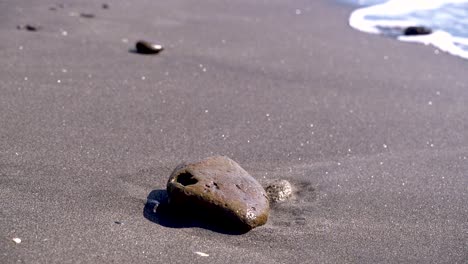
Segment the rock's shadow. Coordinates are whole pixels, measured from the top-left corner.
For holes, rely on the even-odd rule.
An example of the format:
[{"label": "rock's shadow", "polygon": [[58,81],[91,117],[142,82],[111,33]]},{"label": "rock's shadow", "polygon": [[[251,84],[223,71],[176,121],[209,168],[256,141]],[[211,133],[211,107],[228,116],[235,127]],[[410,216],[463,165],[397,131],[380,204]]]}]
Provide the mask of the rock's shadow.
[{"label": "rock's shadow", "polygon": [[135,48],[132,48],[128,49],[128,52],[133,54],[142,55],[148,55],[146,54],[142,54],[138,52]]},{"label": "rock's shadow", "polygon": [[132,54],[135,54],[145,56],[154,56],[160,54],[160,52],[152,53],[146,53],[138,52],[136,48],[131,48],[127,50],[129,51],[128,52]]},{"label": "rock's shadow", "polygon": [[147,197],[147,201],[144,208],[143,213],[144,217],[150,221],[159,225],[171,228],[191,228],[196,227],[206,229],[223,234],[236,235],[240,235],[245,233],[248,231],[242,230],[236,230],[229,226],[223,223],[222,219],[214,219],[208,214],[201,214],[190,210],[178,208],[173,208],[168,202],[167,190],[160,189],[151,191]]}]

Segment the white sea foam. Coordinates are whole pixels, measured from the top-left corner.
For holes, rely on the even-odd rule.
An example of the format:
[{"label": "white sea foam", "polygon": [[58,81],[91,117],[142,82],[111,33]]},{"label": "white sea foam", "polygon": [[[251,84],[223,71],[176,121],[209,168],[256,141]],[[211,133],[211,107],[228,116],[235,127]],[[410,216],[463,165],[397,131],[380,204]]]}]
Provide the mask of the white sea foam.
[{"label": "white sea foam", "polygon": [[[468,59],[468,0],[391,0],[379,4],[375,4],[376,1],[372,1],[375,5],[365,7],[355,10],[351,15],[349,19],[350,26],[361,31],[373,34],[381,34],[391,36],[403,41],[423,43],[427,45],[431,44],[441,50],[463,58]],[[433,33],[428,35],[406,36],[402,34],[404,29],[410,26],[425,26],[432,29]],[[361,1],[356,2],[359,4],[365,4],[370,1]]]}]

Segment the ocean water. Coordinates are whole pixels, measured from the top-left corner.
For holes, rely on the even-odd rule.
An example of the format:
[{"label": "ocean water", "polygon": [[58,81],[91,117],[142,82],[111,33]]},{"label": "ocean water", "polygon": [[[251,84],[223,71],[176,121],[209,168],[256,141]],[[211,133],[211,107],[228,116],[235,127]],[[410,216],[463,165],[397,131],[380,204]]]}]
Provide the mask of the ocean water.
[{"label": "ocean water", "polygon": [[[350,26],[356,29],[367,33],[376,34],[380,34],[395,38],[401,41],[416,42],[437,47],[437,49],[468,60],[468,0],[342,0],[358,7],[350,16],[349,21]],[[410,26],[424,26],[432,29],[432,33],[428,35],[406,36],[403,33],[405,28]]]}]

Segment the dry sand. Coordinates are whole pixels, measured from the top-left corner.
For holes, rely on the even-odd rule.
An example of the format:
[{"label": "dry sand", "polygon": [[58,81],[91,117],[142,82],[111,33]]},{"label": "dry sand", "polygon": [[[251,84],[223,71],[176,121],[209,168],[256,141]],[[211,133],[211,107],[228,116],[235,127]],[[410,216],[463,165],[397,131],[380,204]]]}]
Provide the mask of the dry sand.
[{"label": "dry sand", "polygon": [[[328,1],[252,1],[182,1],[121,0],[109,1],[110,9],[101,9],[101,1],[64,1],[64,9],[49,0],[0,0],[0,263],[7,263],[283,263],[467,263],[468,191],[468,86],[467,61],[443,54],[435,54],[433,48],[399,42],[354,31],[346,25],[351,8]],[[216,154],[229,155],[262,183],[282,177],[295,184],[298,192],[294,200],[273,208],[268,224],[243,235],[230,235],[203,228],[152,221],[144,212],[147,196],[161,193],[172,170],[181,161],[199,159]],[[166,49],[158,56],[143,56],[128,51],[138,39],[160,41]],[[28,23],[41,25],[39,32],[18,31],[15,26]],[[96,18],[80,18],[79,12],[94,13]]]}]

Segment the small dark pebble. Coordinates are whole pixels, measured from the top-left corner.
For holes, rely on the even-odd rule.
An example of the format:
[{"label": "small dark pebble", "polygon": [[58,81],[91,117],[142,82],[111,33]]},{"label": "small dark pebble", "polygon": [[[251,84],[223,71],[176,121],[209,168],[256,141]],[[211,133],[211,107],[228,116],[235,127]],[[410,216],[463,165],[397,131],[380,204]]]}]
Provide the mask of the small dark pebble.
[{"label": "small dark pebble", "polygon": [[156,44],[145,41],[138,41],[136,44],[136,51],[141,54],[156,54],[160,52],[164,49],[161,44]]},{"label": "small dark pebble", "polygon": [[25,28],[26,30],[31,31],[36,31],[40,28],[39,27],[31,25],[26,25]]},{"label": "small dark pebble", "polygon": [[24,25],[18,25],[17,28],[19,30],[26,29],[24,30],[31,31],[37,31],[41,28],[38,26],[28,24]]},{"label": "small dark pebble", "polygon": [[87,18],[95,18],[95,15],[91,13],[80,13],[80,17]]},{"label": "small dark pebble", "polygon": [[56,11],[57,10],[56,7],[50,7],[49,10],[52,11]]},{"label": "small dark pebble", "polygon": [[124,224],[122,223],[124,222],[116,221],[113,223],[120,225]]},{"label": "small dark pebble", "polygon": [[102,8],[105,9],[109,9],[109,5],[107,3],[103,3],[105,4],[102,4]]},{"label": "small dark pebble", "polygon": [[430,28],[422,26],[410,26],[405,29],[403,33],[408,36],[417,35],[427,35],[432,33],[432,31]]}]

